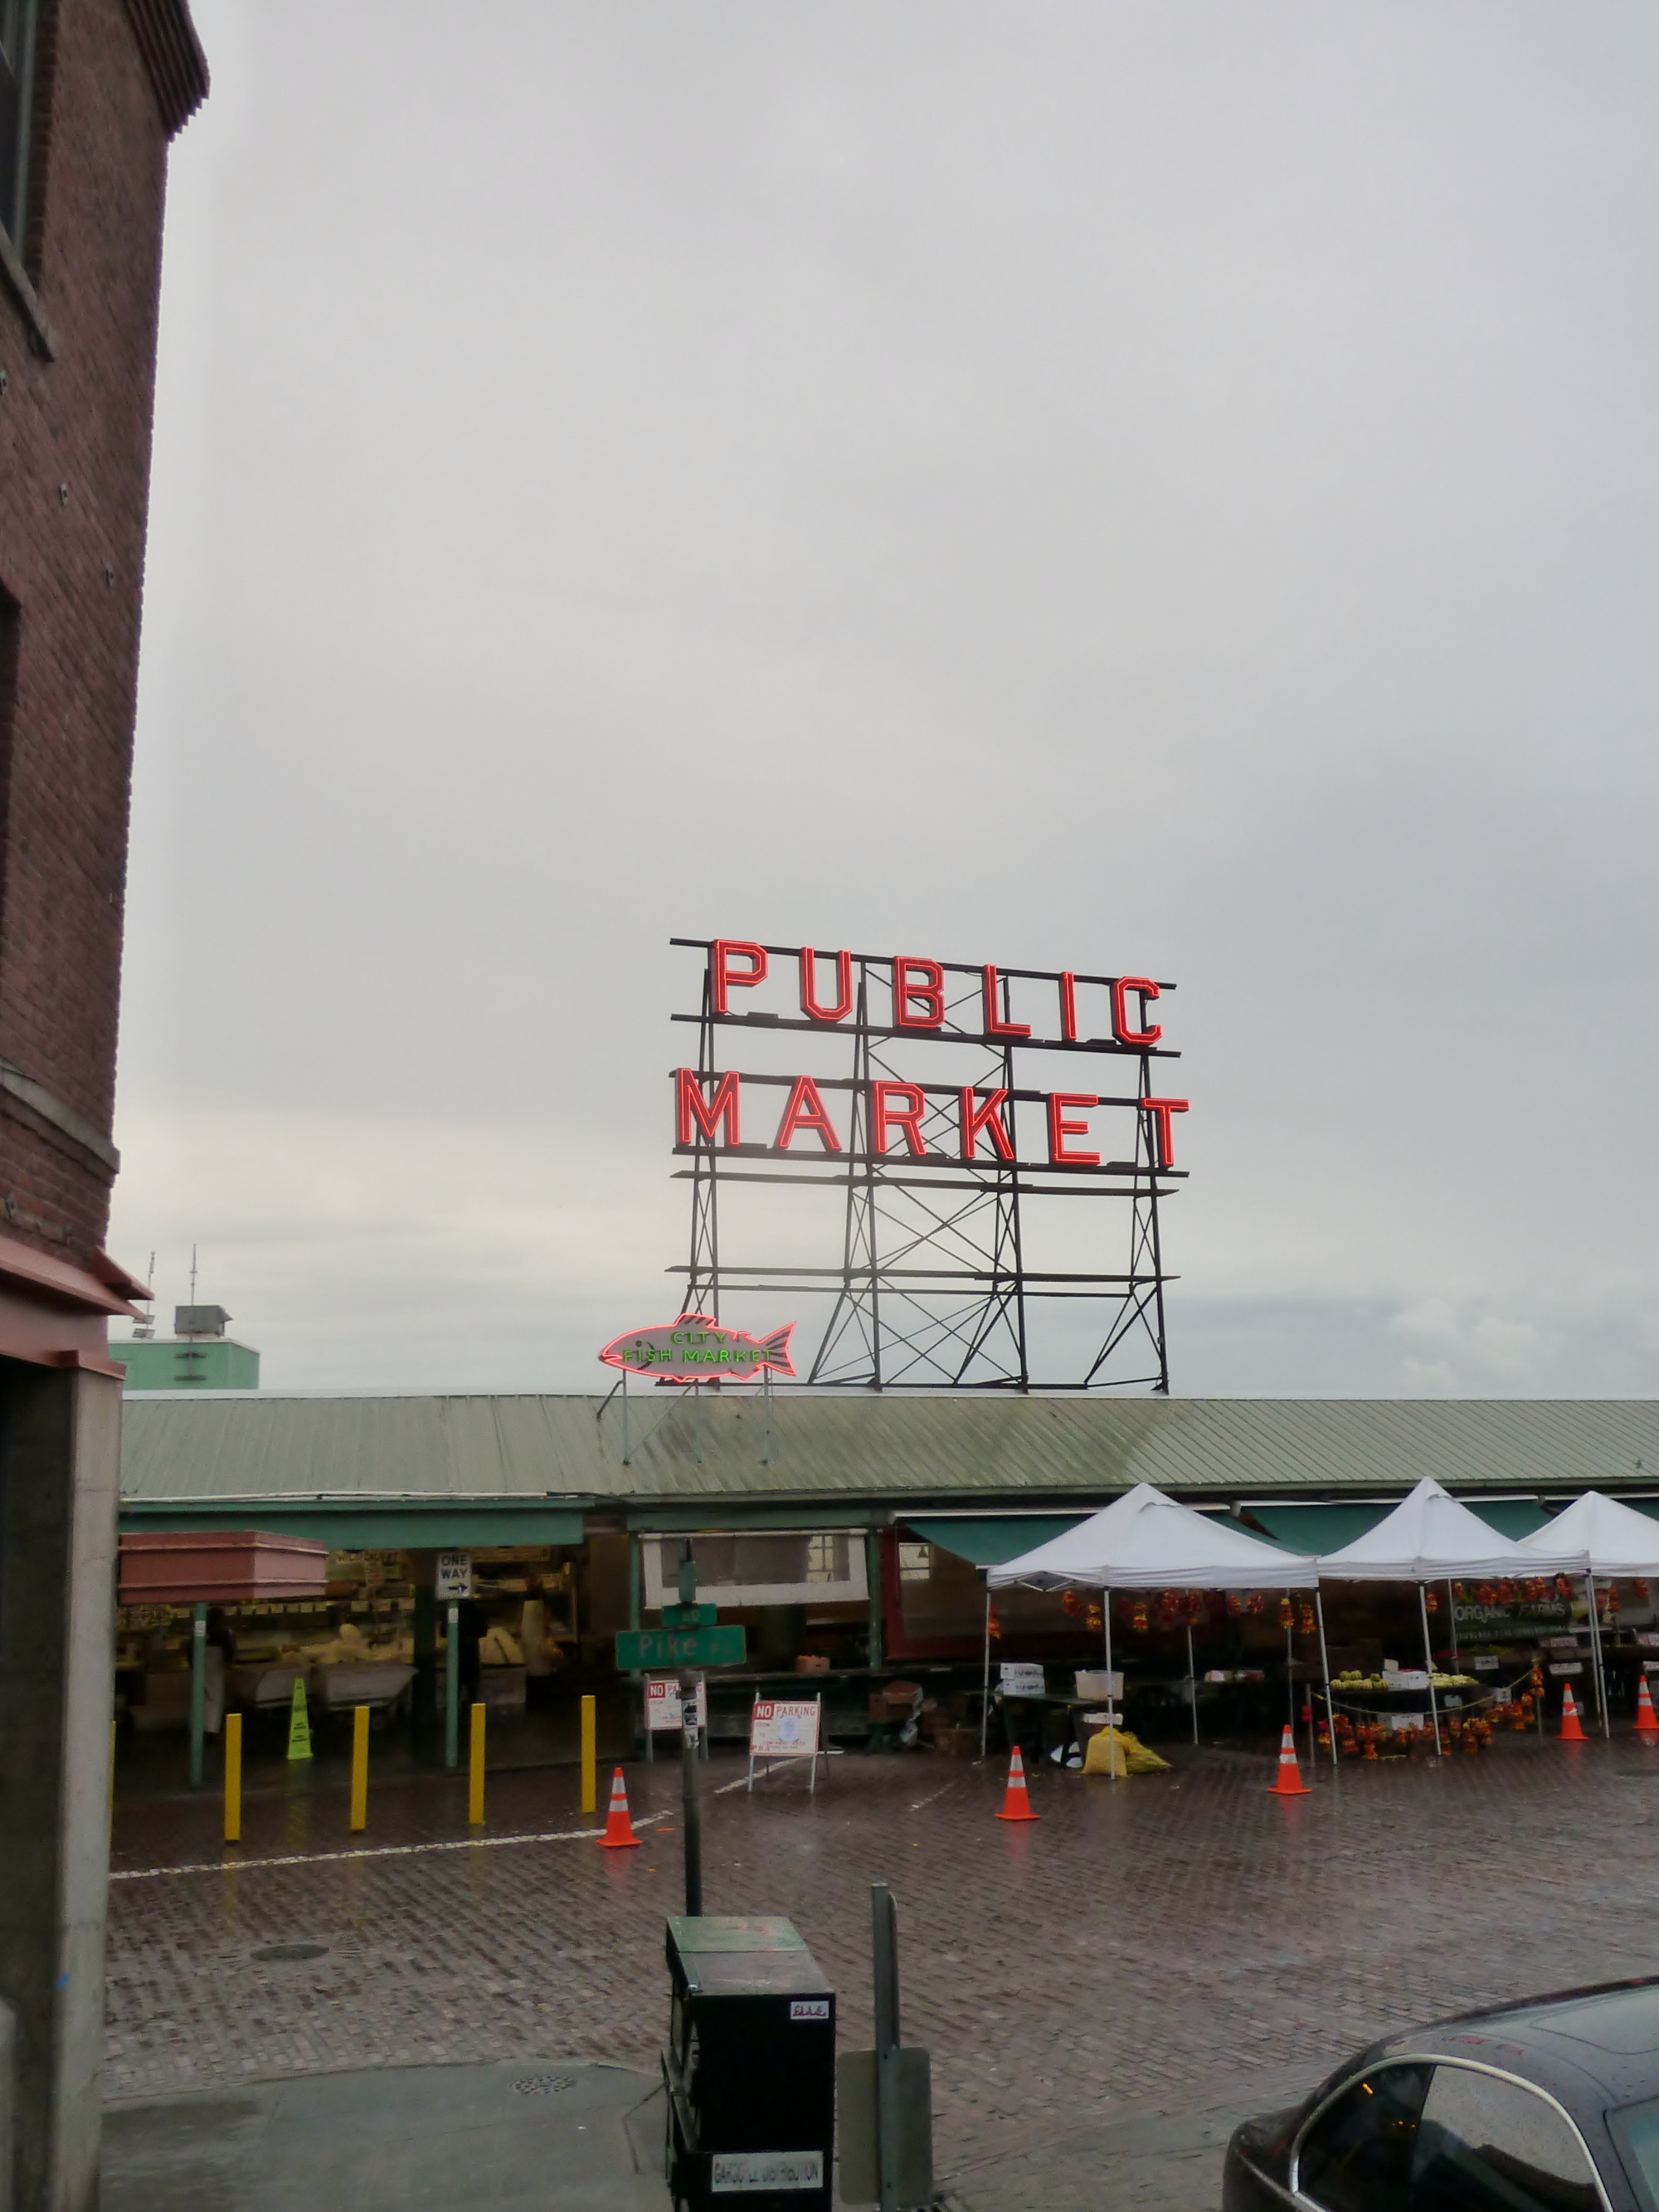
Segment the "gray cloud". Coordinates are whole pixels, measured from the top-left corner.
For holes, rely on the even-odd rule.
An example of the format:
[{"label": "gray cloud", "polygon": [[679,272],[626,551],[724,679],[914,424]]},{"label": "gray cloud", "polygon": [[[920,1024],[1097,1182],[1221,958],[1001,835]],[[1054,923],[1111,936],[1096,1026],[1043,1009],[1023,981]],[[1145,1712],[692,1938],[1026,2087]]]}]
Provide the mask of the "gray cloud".
[{"label": "gray cloud", "polygon": [[198,0],[216,92],[174,152],[137,778],[115,1243],[131,1265],[156,1245],[169,1297],[193,1237],[275,1381],[591,1382],[591,1349],[653,1311],[684,1237],[662,1079],[691,981],[670,933],[732,933],[1175,975],[1192,1183],[1170,1217],[1175,1378],[1184,1390],[1651,1389],[1659,1273],[1651,1143],[1655,628],[1659,28],[1613,4],[1090,1],[493,6],[465,19],[416,0],[329,7]]}]

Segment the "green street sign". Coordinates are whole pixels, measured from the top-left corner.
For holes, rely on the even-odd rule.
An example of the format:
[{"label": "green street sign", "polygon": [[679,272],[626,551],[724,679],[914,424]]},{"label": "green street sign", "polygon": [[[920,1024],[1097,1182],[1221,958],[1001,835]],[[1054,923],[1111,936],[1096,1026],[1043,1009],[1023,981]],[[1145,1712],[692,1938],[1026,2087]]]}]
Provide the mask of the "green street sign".
[{"label": "green street sign", "polygon": [[741,1626],[702,1627],[690,1630],[643,1630],[620,1632],[617,1634],[616,1664],[621,1672],[726,1666],[742,1663],[746,1656],[746,1633]]}]

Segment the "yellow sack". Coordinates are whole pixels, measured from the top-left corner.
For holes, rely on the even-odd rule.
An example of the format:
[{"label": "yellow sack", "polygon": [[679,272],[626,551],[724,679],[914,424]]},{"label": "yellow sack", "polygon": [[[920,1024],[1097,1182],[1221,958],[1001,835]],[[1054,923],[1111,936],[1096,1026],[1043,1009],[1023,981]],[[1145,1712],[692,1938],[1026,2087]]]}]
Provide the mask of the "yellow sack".
[{"label": "yellow sack", "polygon": [[1090,1774],[1124,1776],[1170,1771],[1168,1763],[1142,1745],[1134,1735],[1120,1727],[1115,1730],[1102,1729],[1092,1736],[1088,1746],[1082,1771]]}]

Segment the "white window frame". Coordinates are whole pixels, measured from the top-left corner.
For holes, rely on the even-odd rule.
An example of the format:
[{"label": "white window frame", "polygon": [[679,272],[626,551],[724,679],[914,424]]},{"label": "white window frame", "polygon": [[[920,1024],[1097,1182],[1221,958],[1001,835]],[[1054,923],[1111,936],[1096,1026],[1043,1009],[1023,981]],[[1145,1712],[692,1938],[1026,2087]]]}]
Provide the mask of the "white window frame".
[{"label": "white window frame", "polygon": [[731,1607],[867,1602],[869,1594],[866,1558],[865,1531],[859,1529],[709,1529],[672,1534],[645,1533],[640,1538],[644,1583],[643,1609],[653,1613],[678,1601],[677,1559],[665,1555],[664,1547],[678,1545],[686,1535],[733,1538],[783,1536],[807,1539],[821,1535],[847,1540],[848,1578],[840,1582],[805,1582],[763,1584],[719,1584],[697,1589],[696,1602]]}]

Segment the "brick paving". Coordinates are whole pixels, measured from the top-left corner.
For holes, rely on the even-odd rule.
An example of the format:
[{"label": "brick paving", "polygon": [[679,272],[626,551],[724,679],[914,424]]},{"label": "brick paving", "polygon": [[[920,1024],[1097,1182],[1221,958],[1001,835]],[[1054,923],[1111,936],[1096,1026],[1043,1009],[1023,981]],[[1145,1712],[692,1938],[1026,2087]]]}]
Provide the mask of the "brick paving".
[{"label": "brick paving", "polygon": [[[969,2204],[1072,2201],[1071,2189],[1032,2194],[1030,2162],[1076,2172],[1076,2202],[1100,2203],[1092,2149],[1158,2115],[1282,2101],[1367,2039],[1443,2012],[1591,1979],[1659,1970],[1659,1753],[1632,1740],[1576,1747],[1502,1738],[1480,1759],[1321,1770],[1313,1796],[1287,1803],[1267,1795],[1272,1760],[1237,1752],[1176,1752],[1172,1773],[1118,1784],[1045,1771],[1033,1783],[1038,1825],[998,1824],[1002,1771],[932,1757],[838,1759],[814,1801],[795,1772],[744,1796],[739,1761],[716,1757],[706,1771],[705,1900],[709,1911],[779,1911],[793,1917],[841,1992],[844,2044],[870,2039],[868,1883],[889,1880],[901,1900],[904,2035],[933,2051],[937,2168]],[[585,1838],[260,1866],[262,1858],[464,1839],[464,1797],[445,1780],[385,1786],[372,1799],[370,1834],[349,1837],[343,1796],[330,1784],[251,1797],[238,1869],[118,1881],[112,1899],[107,2088],[140,2095],[302,2071],[464,2059],[612,2057],[650,2066],[665,2022],[661,1923],[679,1899],[678,1767],[627,1769],[645,1849],[608,1854]],[[215,1803],[175,1800],[118,1808],[112,1861],[118,1871],[222,1860]],[[573,1774],[492,1776],[487,1836],[581,1829]],[[314,1961],[260,1963],[259,1947],[303,1941],[328,1947]]]}]

